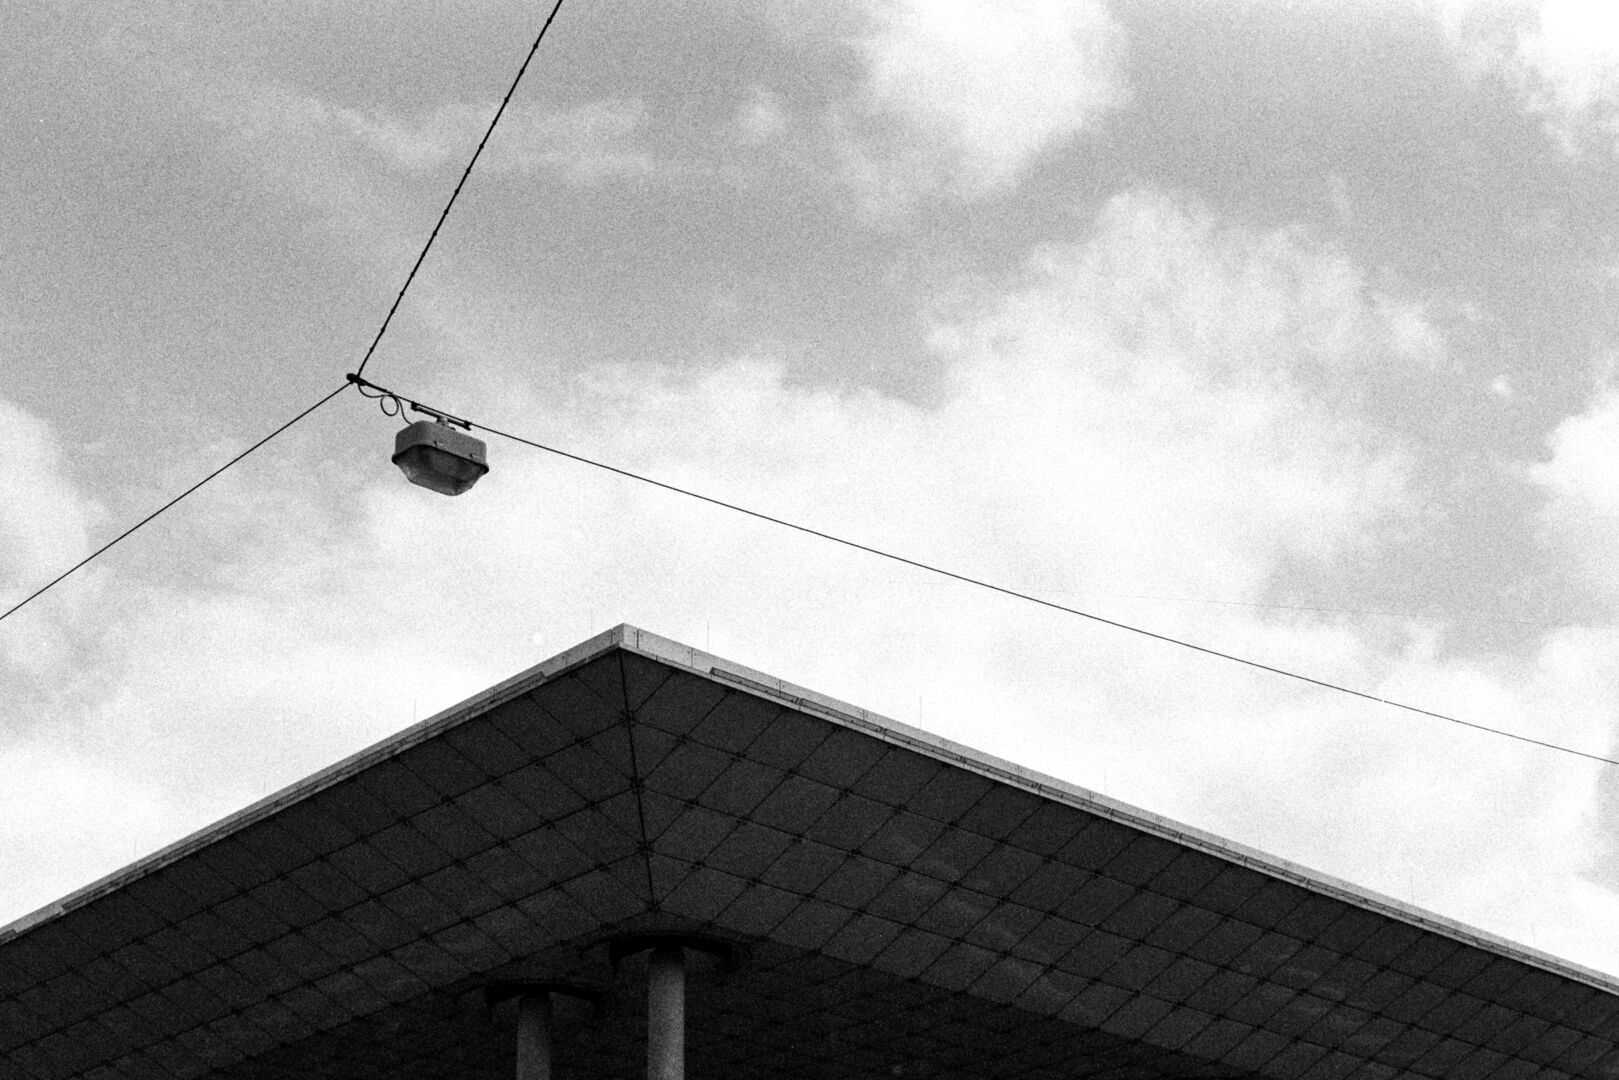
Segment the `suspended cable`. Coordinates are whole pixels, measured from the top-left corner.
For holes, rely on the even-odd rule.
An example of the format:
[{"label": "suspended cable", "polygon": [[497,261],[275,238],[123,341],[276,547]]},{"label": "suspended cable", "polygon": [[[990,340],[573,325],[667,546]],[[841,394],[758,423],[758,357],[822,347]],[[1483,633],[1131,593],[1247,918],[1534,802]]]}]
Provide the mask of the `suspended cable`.
[{"label": "suspended cable", "polygon": [[[474,151],[441,214],[362,359],[358,371],[362,372],[377,348],[472,170],[562,4],[562,0],[556,0],[495,114]],[[357,379],[357,374],[330,393],[179,494],[1,614],[2,621],[52,588],[323,405]]]},{"label": "suspended cable", "polygon": [[0,622],[25,606],[199,489],[311,414],[347,388],[346,381],[293,417],[159,507],[142,519],[32,593],[0,615]]},{"label": "suspended cable", "polygon": [[[1411,705],[1108,618],[846,538],[704,494],[474,421],[460,420],[469,426],[502,438],[786,528],[963,583],[1213,657],[1397,709],[1609,765],[1619,765],[1618,760]],[[360,378],[356,372],[348,377],[363,389],[369,388],[386,397],[405,402],[418,411],[436,414],[440,411],[418,403]]]},{"label": "suspended cable", "polygon": [[399,291],[355,373],[362,374],[388,328],[391,321],[445,221],[480,155],[499,122],[507,106],[561,6],[563,0],[556,0],[517,73],[467,164],[440,216]]},{"label": "suspended cable", "polygon": [[[1240,601],[1213,598],[1124,593],[1095,593],[1109,598],[1157,601],[1172,603],[1235,607],[1267,611],[1301,612],[1412,620],[1434,619],[1440,617],[1433,612],[1334,607],[1330,606]],[[1548,619],[1513,618],[1474,611],[1462,611],[1466,622],[1511,625],[1534,627],[1547,625]],[[1046,593],[1073,593],[1077,590],[1055,589],[1040,589]]]}]

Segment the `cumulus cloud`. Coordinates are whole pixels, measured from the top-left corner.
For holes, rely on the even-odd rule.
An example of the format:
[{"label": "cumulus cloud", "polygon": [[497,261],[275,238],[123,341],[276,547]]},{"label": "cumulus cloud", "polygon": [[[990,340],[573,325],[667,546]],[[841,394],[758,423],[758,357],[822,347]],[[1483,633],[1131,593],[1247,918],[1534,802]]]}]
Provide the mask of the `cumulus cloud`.
[{"label": "cumulus cloud", "polygon": [[[11,402],[0,397],[0,457],[7,465],[0,473],[0,609],[8,609],[89,552],[91,529],[102,521],[103,508],[84,495],[67,470],[60,439],[47,423]],[[29,633],[0,635],[0,661],[35,672],[49,670],[63,662],[68,646],[62,625],[90,606],[97,574],[87,570],[77,596],[58,608],[55,616],[39,615]]]},{"label": "cumulus cloud", "polygon": [[1619,106],[1619,13],[1609,5],[1585,3],[1578,0],[1543,0],[1533,27],[1523,32],[1518,41],[1518,59],[1536,78],[1531,90],[1534,104],[1548,113],[1551,122],[1566,134],[1581,124],[1595,121],[1611,135],[1619,133],[1614,112]]},{"label": "cumulus cloud", "polygon": [[[481,161],[486,170],[550,173],[578,183],[594,183],[613,176],[646,174],[655,164],[647,139],[648,113],[642,101],[631,99],[604,99],[566,108],[509,105]],[[474,105],[459,103],[442,105],[413,123],[397,116],[364,114],[350,109],[333,110],[333,118],[341,128],[402,170],[419,171],[464,164],[494,116],[496,102]]]},{"label": "cumulus cloud", "polygon": [[735,120],[736,133],[748,145],[759,145],[778,137],[787,129],[788,121],[783,103],[780,95],[760,87],[752,87]]},{"label": "cumulus cloud", "polygon": [[857,45],[867,67],[864,126],[855,117],[843,116],[847,175],[876,203],[894,203],[934,184],[966,197],[1002,189],[1014,184],[1038,155],[1069,140],[1128,98],[1123,63],[1124,34],[1103,3],[1036,0],[991,5],[974,0],[885,0],[875,5]]},{"label": "cumulus cloud", "polygon": [[[421,248],[424,222],[431,222],[486,129],[498,103],[448,102],[419,115],[349,108],[316,93],[278,84],[239,86],[193,79],[190,92],[217,135],[217,152],[249,190],[258,190],[288,209],[284,228],[323,263],[336,263],[378,292],[391,293]],[[692,166],[658,160],[648,143],[646,110],[638,100],[605,99],[568,107],[512,105],[476,166],[486,182],[501,176],[535,180],[550,189],[560,184],[586,188],[629,177],[690,175]]]},{"label": "cumulus cloud", "polygon": [[[1088,786],[1511,934],[1568,920],[1602,926],[1600,888],[1581,875],[1592,850],[1593,770],[980,591],[497,440],[490,474],[468,495],[448,501],[388,474],[331,473],[325,495],[270,466],[246,472],[206,514],[261,522],[212,556],[213,573],[182,588],[132,578],[110,583],[108,614],[128,639],[88,658],[126,672],[89,713],[98,757],[55,745],[16,757],[21,788],[57,783],[54,760],[110,760],[154,790],[191,792],[162,822],[189,829],[299,776],[623,619]],[[1419,310],[1377,295],[1345,256],[1296,232],[1229,228],[1161,193],[1117,197],[1079,240],[1045,247],[1012,282],[964,291],[934,313],[933,347],[952,374],[944,401],[926,408],[865,390],[799,386],[770,355],[737,356],[699,371],[598,367],[544,387],[490,363],[466,407],[469,415],[764,511],[1156,630],[1470,718],[1600,749],[1619,697],[1605,631],[1557,634],[1517,668],[1439,657],[1429,628],[1413,621],[1393,644],[1351,622],[1264,609],[1266,583],[1290,550],[1351,559],[1369,517],[1410,514],[1407,459],[1312,393],[1312,379],[1388,354],[1418,364],[1435,344]],[[75,824],[47,822],[15,848],[24,859],[80,849]],[[1615,936],[1553,938],[1539,943],[1611,969]],[[23,894],[0,875],[0,906],[19,913]]]},{"label": "cumulus cloud", "polygon": [[1192,357],[1209,378],[1286,374],[1296,378],[1316,368],[1353,372],[1385,359],[1421,367],[1440,361],[1445,344],[1419,304],[1375,291],[1361,268],[1343,254],[1296,229],[1254,230],[1222,227],[1212,214],[1153,192],[1130,192],[1114,198],[1101,211],[1093,241],[1084,247],[1048,246],[1034,257],[1035,273],[1075,282],[1063,306],[1051,306],[1055,290],[1031,291],[1037,303],[1018,305],[1014,318],[1037,320],[1057,334],[1058,324],[1101,320],[1131,359],[1168,354]]},{"label": "cumulus cloud", "polygon": [[[7,853],[6,915],[0,915],[0,922],[38,908],[84,886],[150,850],[151,841],[175,830],[161,789],[126,776],[117,760],[99,759],[83,750],[30,743],[17,746],[0,746],[0,773],[19,781],[0,785],[0,853]],[[29,853],[26,862],[12,863],[10,853]],[[26,864],[27,873],[11,872]]]},{"label": "cumulus cloud", "polygon": [[9,591],[36,581],[48,572],[60,570],[63,559],[81,557],[87,550],[89,529],[99,511],[85,499],[67,473],[60,440],[47,423],[13,403],[0,398],[0,457],[8,466],[0,475],[0,572]]},{"label": "cumulus cloud", "polygon": [[1472,0],[1447,0],[1436,5],[1440,19],[1456,41],[1465,64],[1473,69],[1500,71],[1515,85],[1527,108],[1541,116],[1548,130],[1569,152],[1578,153],[1597,136],[1606,150],[1619,133],[1619,12],[1609,5],[1576,0],[1543,0],[1525,5],[1499,5]]},{"label": "cumulus cloud", "polygon": [[1610,604],[1619,597],[1614,594],[1615,571],[1619,564],[1619,478],[1613,467],[1613,448],[1619,444],[1619,394],[1611,392],[1602,396],[1585,412],[1565,420],[1550,437],[1551,458],[1531,472],[1552,498],[1542,514],[1547,541],[1559,547],[1566,557],[1584,569],[1589,589],[1605,592]]},{"label": "cumulus cloud", "polygon": [[[324,258],[337,260],[367,276],[381,290],[420,243],[406,209],[410,206],[409,191],[392,161],[385,168],[359,149],[367,145],[355,130],[360,118],[305,90],[272,83],[244,85],[179,71],[188,103],[214,132],[216,152],[244,189],[261,193],[287,209],[287,230]],[[397,159],[418,167],[440,152],[426,140],[409,141],[405,129],[378,129],[369,132],[371,143],[389,143]]]},{"label": "cumulus cloud", "polygon": [[[245,88],[198,83],[193,89],[206,116],[219,131],[222,154],[234,167],[279,198],[320,211],[328,228],[337,231],[348,247],[370,251],[384,246],[390,266],[418,241],[414,221],[408,230],[395,219],[420,191],[419,174],[452,170],[458,175],[486,130],[498,103],[447,102],[418,117],[348,108],[306,91],[272,84]],[[648,174],[659,165],[648,145],[646,107],[635,99],[607,99],[565,108],[512,105],[479,161],[480,172],[546,176],[570,184],[593,185],[615,178]]]},{"label": "cumulus cloud", "polygon": [[[758,508],[1132,623],[1471,720],[1603,752],[1619,696],[1608,631],[1554,633],[1522,664],[1501,667],[1439,654],[1436,626],[1409,619],[1391,640],[1354,622],[1265,610],[1265,584],[1289,550],[1353,560],[1371,518],[1414,516],[1405,455],[1310,391],[1316,372],[1363,368],[1379,357],[1431,364],[1438,336],[1414,308],[1377,295],[1347,258],[1294,232],[1229,229],[1163,195],[1131,194],[1109,204],[1085,242],[1046,247],[1012,288],[962,298],[938,316],[934,342],[952,370],[952,396],[928,410],[874,395],[796,388],[767,359],[734,363],[697,378],[600,372],[563,402],[509,389],[502,404],[565,443]],[[1592,818],[1597,772],[1592,766],[998,599],[610,480],[603,489],[570,466],[543,460],[524,469],[489,536],[504,536],[511,561],[554,611],[617,610],[633,620],[947,735],[1586,962],[1614,968],[1619,956],[1589,932],[1599,906],[1586,872],[1600,844]],[[574,545],[587,544],[626,576],[569,581]],[[625,418],[623,433],[593,437],[578,417],[606,413]],[[1142,593],[1182,598],[1180,605],[1127,600]],[[577,634],[543,638],[559,649]]]},{"label": "cumulus cloud", "polygon": [[578,183],[592,183],[615,177],[643,175],[652,172],[656,163],[648,137],[649,115],[644,103],[634,99],[608,99],[554,111],[520,110],[510,118],[510,129],[499,131],[491,166],[513,170],[554,172]]}]

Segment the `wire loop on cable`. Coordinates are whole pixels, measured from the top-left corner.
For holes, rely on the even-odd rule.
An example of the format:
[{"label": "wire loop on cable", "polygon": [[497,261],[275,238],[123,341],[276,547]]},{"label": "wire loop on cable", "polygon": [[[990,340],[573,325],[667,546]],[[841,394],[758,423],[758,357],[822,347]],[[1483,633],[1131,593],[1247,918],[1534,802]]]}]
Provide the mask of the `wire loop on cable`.
[{"label": "wire loop on cable", "polygon": [[348,381],[354,384],[363,397],[379,401],[379,407],[384,415],[391,417],[402,417],[405,410],[406,402],[396,394],[385,391],[355,374],[348,377]]}]

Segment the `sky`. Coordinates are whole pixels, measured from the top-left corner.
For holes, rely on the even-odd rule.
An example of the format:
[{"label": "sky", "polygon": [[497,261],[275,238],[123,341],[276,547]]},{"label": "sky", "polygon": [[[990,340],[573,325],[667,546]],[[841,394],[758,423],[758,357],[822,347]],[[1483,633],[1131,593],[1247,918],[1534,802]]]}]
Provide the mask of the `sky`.
[{"label": "sky", "polygon": [[[1466,0],[683,0],[667,2],[566,3],[364,374],[405,397],[716,497],[1129,624],[1591,755],[1619,757],[1619,228],[1619,16],[1611,4]],[[881,560],[495,438],[487,477],[457,499],[410,486],[388,460],[399,423],[350,390],[0,625],[0,923],[22,915],[621,621],[632,624],[1619,978],[1619,769],[1282,678]],[[0,82],[0,607],[14,602],[339,385],[364,353],[544,18],[543,5],[491,0],[210,4],[165,0],[38,1],[7,10]]]}]

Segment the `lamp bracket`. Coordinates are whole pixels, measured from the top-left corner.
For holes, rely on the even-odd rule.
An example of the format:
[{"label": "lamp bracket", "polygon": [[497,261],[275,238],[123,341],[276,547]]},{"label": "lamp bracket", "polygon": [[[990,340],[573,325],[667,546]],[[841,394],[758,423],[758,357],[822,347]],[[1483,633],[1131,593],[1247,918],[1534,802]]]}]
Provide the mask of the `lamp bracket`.
[{"label": "lamp bracket", "polygon": [[470,432],[473,426],[471,422],[456,416],[409,399],[404,399],[383,387],[364,379],[357,373],[350,373],[346,376],[347,381],[357,386],[363,394],[368,389],[378,393],[365,396],[390,399],[396,402],[402,401],[410,406],[413,411],[431,416],[440,423],[459,427]]},{"label": "lamp bracket", "polygon": [[457,426],[469,432],[472,428],[471,422],[452,415],[420,404],[414,401],[407,401],[413,411],[431,416],[438,422],[448,425]]}]

